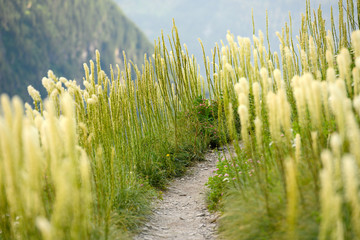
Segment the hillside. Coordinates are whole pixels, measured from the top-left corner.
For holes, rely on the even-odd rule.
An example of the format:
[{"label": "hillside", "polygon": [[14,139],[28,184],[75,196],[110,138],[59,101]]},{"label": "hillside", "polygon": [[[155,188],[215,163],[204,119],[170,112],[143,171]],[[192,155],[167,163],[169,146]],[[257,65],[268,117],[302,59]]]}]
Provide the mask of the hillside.
[{"label": "hillside", "polygon": [[108,68],[109,64],[121,63],[122,51],[126,50],[128,57],[137,63],[141,62],[144,54],[152,49],[151,45],[142,33],[122,12],[117,5],[110,0],[73,0],[69,1],[37,0],[0,0],[0,93],[6,93],[10,95],[19,95],[25,100],[30,100],[26,89],[29,84],[40,90],[44,94],[45,90],[41,85],[41,78],[46,75],[48,69],[52,69],[56,75],[63,76],[67,78],[80,80],[83,72],[82,64],[94,58],[95,49],[99,49],[102,55],[102,64]]}]

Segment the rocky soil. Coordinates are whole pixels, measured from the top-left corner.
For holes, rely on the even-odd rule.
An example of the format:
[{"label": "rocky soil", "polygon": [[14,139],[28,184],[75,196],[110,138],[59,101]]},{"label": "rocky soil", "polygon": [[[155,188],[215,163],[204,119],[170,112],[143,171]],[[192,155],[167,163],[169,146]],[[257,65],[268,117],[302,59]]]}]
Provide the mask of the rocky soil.
[{"label": "rocky soil", "polygon": [[200,240],[202,239],[211,240],[217,239],[217,223],[218,215],[209,213],[205,202],[207,189],[205,184],[216,168],[217,153],[211,151],[205,155],[205,161],[199,162],[189,168],[186,175],[173,181],[168,188],[168,190],[164,193],[162,201],[156,201],[153,213],[149,218],[148,222],[144,226],[139,235],[135,236],[134,240],[159,240],[157,239]]}]

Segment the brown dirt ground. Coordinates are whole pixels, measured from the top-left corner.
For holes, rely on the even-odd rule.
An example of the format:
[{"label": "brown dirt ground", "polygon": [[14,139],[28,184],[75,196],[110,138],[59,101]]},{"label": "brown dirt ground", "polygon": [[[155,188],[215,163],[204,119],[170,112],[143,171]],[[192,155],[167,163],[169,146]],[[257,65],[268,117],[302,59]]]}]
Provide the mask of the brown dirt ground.
[{"label": "brown dirt ground", "polygon": [[213,240],[217,239],[217,223],[218,215],[210,213],[207,209],[205,200],[207,188],[205,184],[216,168],[217,153],[210,151],[205,156],[205,161],[199,162],[189,168],[185,176],[178,178],[171,182],[166,192],[164,193],[162,201],[155,201],[153,213],[149,218],[148,221],[140,231],[139,235],[135,236],[134,240],[159,240],[163,239],[180,240],[199,240],[204,239],[209,240]]}]

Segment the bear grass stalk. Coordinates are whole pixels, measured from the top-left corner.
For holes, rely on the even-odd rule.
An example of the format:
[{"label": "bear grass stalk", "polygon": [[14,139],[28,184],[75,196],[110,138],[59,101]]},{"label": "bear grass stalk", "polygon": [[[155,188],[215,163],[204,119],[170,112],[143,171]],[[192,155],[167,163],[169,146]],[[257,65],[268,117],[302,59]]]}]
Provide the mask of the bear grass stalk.
[{"label": "bear grass stalk", "polygon": [[5,96],[1,97],[2,106],[7,122],[2,116],[0,125],[2,130],[1,141],[1,184],[2,193],[1,204],[2,208],[1,227],[1,235],[6,239],[37,239],[42,236],[46,239],[62,238],[73,239],[88,238],[92,228],[89,220],[94,217],[92,207],[93,200],[91,196],[90,171],[89,160],[84,152],[78,145],[75,121],[74,104],[68,93],[61,97],[63,104],[62,108],[63,114],[61,118],[57,117],[52,101],[45,102],[44,116],[38,115],[34,121],[23,114],[23,104],[18,98],[14,98],[12,102]]},{"label": "bear grass stalk", "polygon": [[[291,26],[285,25],[281,33],[277,33],[280,43],[280,55],[274,51],[271,58],[258,46],[262,46],[262,35],[259,31],[259,37],[253,37],[253,45],[245,49],[244,39],[236,49],[232,40],[228,37],[228,44],[234,50],[220,52],[219,58],[232,59],[231,64],[234,69],[251,59],[235,81],[234,88],[239,102],[244,103],[249,102],[248,112],[244,111],[245,104],[239,114],[242,128],[238,130],[247,149],[232,160],[241,169],[254,168],[255,171],[242,172],[241,183],[235,177],[231,186],[243,186],[239,192],[230,187],[230,195],[225,200],[225,210],[222,222],[223,235],[229,239],[256,239],[260,238],[273,239],[308,239],[312,238],[329,239],[356,239],[357,233],[354,220],[357,215],[357,204],[354,197],[350,198],[344,190],[351,188],[348,184],[350,180],[342,170],[350,166],[349,160],[345,168],[342,160],[345,155],[353,159],[358,169],[358,137],[359,133],[358,86],[358,25],[353,1],[346,1],[346,7],[339,0],[339,23],[337,28],[334,22],[334,12],[331,13],[331,31],[326,31],[325,22],[320,7],[313,15],[308,1],[298,38],[297,52],[295,52]],[[242,91],[246,91],[246,87],[240,88],[240,83],[245,78],[251,87],[247,102],[244,98]],[[230,83],[235,80],[224,77],[218,80]],[[358,176],[352,174],[354,184],[358,181]],[[226,70],[222,65],[217,73]],[[227,124],[234,124],[231,120]],[[233,129],[234,125],[227,128]]]},{"label": "bear grass stalk", "polygon": [[[0,124],[3,133],[0,137],[1,150],[0,155],[0,213],[0,238],[35,239],[112,239],[125,238],[129,230],[134,231],[150,212],[150,199],[158,195],[156,189],[164,189],[169,178],[181,175],[191,160],[201,159],[212,138],[217,142],[217,119],[214,112],[219,110],[204,97],[208,93],[212,96],[216,96],[215,89],[210,90],[200,75],[195,58],[189,55],[186,46],[181,46],[175,24],[167,48],[164,35],[156,41],[153,58],[144,57],[144,64],[141,68],[135,65],[124,56],[124,69],[110,67],[110,75],[105,74],[100,62],[100,53],[96,51],[96,61],[84,65],[84,76],[81,87],[75,80],[60,79],[51,71],[41,80],[49,95],[44,101],[35,89],[29,85],[29,93],[34,99],[34,110],[29,104],[25,104],[26,114],[20,99],[14,98],[12,105],[6,96],[2,97]],[[194,112],[200,106],[212,114],[202,116],[202,112]],[[203,128],[202,124],[211,125],[212,132]],[[201,106],[196,102],[201,98]],[[200,119],[205,116],[204,124]],[[220,108],[219,115],[223,114]]]}]

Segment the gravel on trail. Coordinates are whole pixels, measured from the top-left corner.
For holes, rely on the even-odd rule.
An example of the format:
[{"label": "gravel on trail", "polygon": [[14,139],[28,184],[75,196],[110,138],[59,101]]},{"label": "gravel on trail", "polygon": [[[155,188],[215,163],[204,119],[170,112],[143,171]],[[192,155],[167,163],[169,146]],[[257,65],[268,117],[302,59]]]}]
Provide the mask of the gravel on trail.
[{"label": "gravel on trail", "polygon": [[216,168],[216,161],[219,155],[213,151],[209,151],[205,156],[205,161],[198,162],[188,169],[186,174],[182,177],[174,179],[170,184],[168,188],[163,195],[163,200],[159,200],[154,203],[154,207],[153,214],[150,216],[138,235],[134,237],[134,240],[156,240],[160,239],[179,240],[199,240],[204,239],[209,240],[213,240],[217,239],[217,223],[218,215],[210,213],[206,207],[206,193],[207,189],[205,184]]}]

